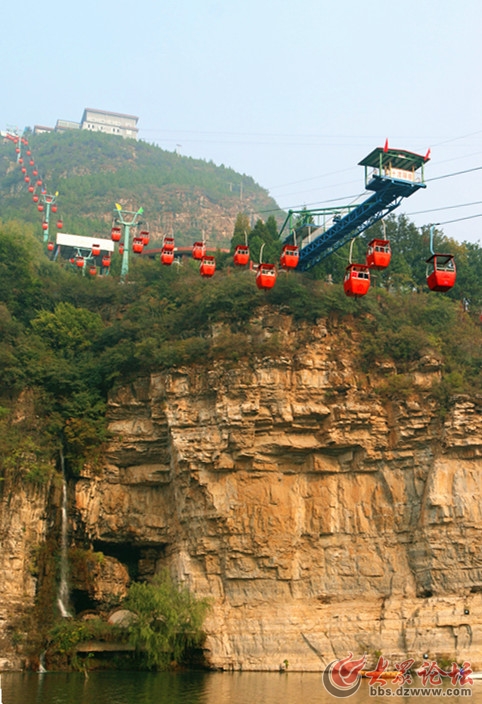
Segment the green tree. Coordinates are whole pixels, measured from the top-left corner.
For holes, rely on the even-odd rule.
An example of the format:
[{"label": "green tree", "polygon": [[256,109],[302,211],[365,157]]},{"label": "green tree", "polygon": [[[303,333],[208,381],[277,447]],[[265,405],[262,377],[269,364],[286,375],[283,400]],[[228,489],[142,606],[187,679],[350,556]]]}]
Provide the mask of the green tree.
[{"label": "green tree", "polygon": [[238,213],[235,223],[233,232],[233,236],[231,240],[231,253],[234,253],[235,247],[241,244],[245,244],[246,240],[251,228],[250,225],[249,216],[245,213]]},{"label": "green tree", "polygon": [[176,585],[166,570],[161,574],[154,577],[151,583],[132,583],[123,607],[134,612],[136,616],[129,628],[129,640],[139,653],[145,657],[148,666],[157,669],[166,669],[173,661],[177,662],[181,661],[187,650],[201,644],[203,639],[202,625],[208,608],[207,599],[198,599],[185,587]]}]

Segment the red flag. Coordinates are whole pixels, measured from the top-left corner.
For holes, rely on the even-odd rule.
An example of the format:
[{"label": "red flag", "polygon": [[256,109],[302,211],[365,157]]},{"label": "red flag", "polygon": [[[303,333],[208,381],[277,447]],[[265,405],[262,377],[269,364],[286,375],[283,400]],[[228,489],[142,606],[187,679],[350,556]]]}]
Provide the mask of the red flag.
[{"label": "red flag", "polygon": [[430,158],[431,151],[430,147],[427,151],[426,155],[424,157],[424,161],[428,161]]},{"label": "red flag", "polygon": [[385,144],[383,150],[385,153],[388,152],[389,147],[388,144],[388,137],[385,142]]}]

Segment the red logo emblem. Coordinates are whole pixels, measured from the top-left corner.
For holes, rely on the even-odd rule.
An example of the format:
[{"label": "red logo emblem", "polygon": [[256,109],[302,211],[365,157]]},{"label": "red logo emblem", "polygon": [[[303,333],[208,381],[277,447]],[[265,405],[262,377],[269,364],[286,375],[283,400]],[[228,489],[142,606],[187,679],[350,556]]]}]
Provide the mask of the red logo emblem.
[{"label": "red logo emblem", "polygon": [[347,697],[352,695],[359,689],[361,682],[360,671],[365,667],[367,656],[365,655],[359,659],[353,659],[353,653],[350,652],[347,657],[333,662],[329,664],[323,675],[322,681],[325,688],[330,694],[339,698]]}]

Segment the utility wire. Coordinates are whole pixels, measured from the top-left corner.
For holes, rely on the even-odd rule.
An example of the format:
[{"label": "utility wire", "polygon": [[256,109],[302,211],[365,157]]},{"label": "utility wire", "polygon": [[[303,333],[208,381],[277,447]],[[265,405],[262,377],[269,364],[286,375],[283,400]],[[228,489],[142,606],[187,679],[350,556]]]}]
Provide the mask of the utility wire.
[{"label": "utility wire", "polygon": [[435,208],[407,213],[407,215],[414,215],[423,214],[431,212],[436,212],[444,210],[466,207],[472,206],[478,204],[482,204],[482,201],[476,201],[474,202],[461,204],[448,206],[444,206],[439,208]]},{"label": "utility wire", "polygon": [[475,218],[482,217],[482,213],[464,217],[451,220],[438,223],[434,223],[434,224],[439,225],[443,225],[447,224]]},{"label": "utility wire", "polygon": [[434,177],[430,179],[426,179],[426,182],[438,180],[446,178],[463,174],[475,171],[480,170],[482,169],[482,166],[478,166],[480,167],[476,167],[469,169],[457,172],[455,172],[443,175],[438,177]]}]

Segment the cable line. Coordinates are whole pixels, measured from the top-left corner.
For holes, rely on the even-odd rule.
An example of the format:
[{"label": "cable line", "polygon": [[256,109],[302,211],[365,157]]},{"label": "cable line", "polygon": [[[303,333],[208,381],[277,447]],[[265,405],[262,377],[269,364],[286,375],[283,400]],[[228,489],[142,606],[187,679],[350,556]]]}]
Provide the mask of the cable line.
[{"label": "cable line", "polygon": [[474,202],[461,204],[457,205],[445,206],[439,208],[435,208],[407,213],[407,215],[414,215],[423,214],[431,212],[435,212],[443,210],[459,208],[472,206],[478,204],[482,204],[482,201],[476,201]]},{"label": "cable line", "polygon": [[475,171],[480,170],[482,169],[482,166],[478,166],[480,167],[476,167],[469,169],[457,172],[455,172],[443,175],[438,177],[434,177],[430,179],[426,179],[426,182],[443,179],[446,178],[463,174]]},{"label": "cable line", "polygon": [[481,213],[473,215],[464,217],[451,220],[437,223],[433,223],[436,225],[442,225],[461,221],[475,218],[482,217],[482,213]]}]

